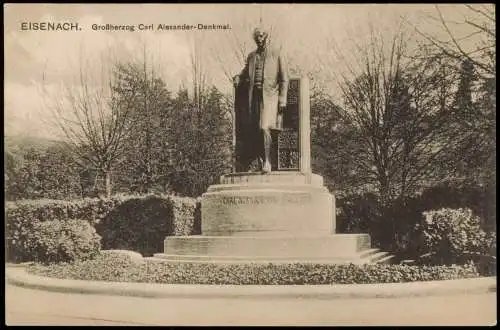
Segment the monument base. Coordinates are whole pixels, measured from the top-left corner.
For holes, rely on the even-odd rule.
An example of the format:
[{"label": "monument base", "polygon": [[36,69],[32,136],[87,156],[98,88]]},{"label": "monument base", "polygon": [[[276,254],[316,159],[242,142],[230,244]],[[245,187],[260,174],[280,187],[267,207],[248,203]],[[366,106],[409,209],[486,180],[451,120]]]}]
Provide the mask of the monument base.
[{"label": "monument base", "polygon": [[164,254],[155,254],[154,258],[165,261],[176,262],[208,262],[231,263],[324,263],[333,264],[351,263],[358,264],[380,262],[387,262],[390,258],[386,253],[370,248],[370,237],[366,234],[339,234],[335,235],[310,237],[292,237],[288,236],[276,237],[234,237],[212,236],[189,236],[167,237],[164,244]]},{"label": "monument base", "polygon": [[392,257],[376,249],[372,249],[369,234],[335,234],[335,198],[323,184],[323,179],[320,175],[283,171],[266,174],[256,173],[235,173],[222,176],[219,184],[210,186],[201,201],[202,226],[202,236],[174,236],[165,238],[164,253],[155,254],[152,259],[159,261],[174,262],[262,263],[352,263],[356,264],[389,262]]},{"label": "monument base", "polygon": [[204,236],[247,236],[251,237],[272,236],[319,236],[333,234],[335,230],[335,198],[323,185],[322,177],[318,175],[283,171],[266,174],[256,173],[237,173],[221,176],[221,184],[210,186],[202,196],[201,208],[202,220],[202,232]]}]

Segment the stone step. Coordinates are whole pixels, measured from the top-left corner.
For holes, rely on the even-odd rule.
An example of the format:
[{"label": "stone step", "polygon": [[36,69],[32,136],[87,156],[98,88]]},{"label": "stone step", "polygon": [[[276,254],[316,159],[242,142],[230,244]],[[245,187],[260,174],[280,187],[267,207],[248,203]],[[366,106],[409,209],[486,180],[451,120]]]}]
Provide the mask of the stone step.
[{"label": "stone step", "polygon": [[349,264],[347,263],[360,264],[369,263],[369,259],[365,259],[361,258],[357,255],[349,256],[345,256],[341,258],[315,258],[305,259],[289,257],[259,258],[257,258],[250,256],[230,257],[210,256],[167,255],[159,253],[146,259],[158,262],[171,262],[175,263],[179,262],[188,263],[206,263],[229,264],[244,264],[251,263],[264,264],[271,263],[278,264],[301,263],[326,264]]},{"label": "stone step", "polygon": [[376,261],[376,263],[381,264],[389,264],[394,263],[391,261],[395,258],[394,257],[393,255],[388,255]]},{"label": "stone step", "polygon": [[369,249],[360,253],[360,258],[373,258],[371,257],[376,254],[381,250],[374,248],[370,248],[372,249]]},{"label": "stone step", "polygon": [[371,248],[358,252],[344,253],[325,255],[317,254],[306,257],[298,255],[281,255],[277,254],[259,255],[252,255],[248,254],[242,255],[231,254],[225,255],[191,254],[173,254],[157,253],[150,259],[154,261],[172,262],[201,263],[267,263],[309,263],[332,264],[347,264],[345,263],[362,264],[389,263],[395,257],[388,253],[375,248]]},{"label": "stone step", "polygon": [[287,236],[251,237],[201,236],[181,236],[167,237],[164,242],[164,254],[179,256],[210,256],[210,258],[244,258],[249,257],[253,259],[293,258],[302,260],[317,259],[341,259],[345,257],[360,259],[360,253],[368,254],[377,252],[370,249],[370,236],[365,234],[336,234],[338,235],[293,237]]},{"label": "stone step", "polygon": [[374,263],[385,264],[390,263],[390,261],[395,257],[387,252],[384,252],[377,249],[378,250],[377,252],[367,256],[364,258],[368,259],[368,263]]}]

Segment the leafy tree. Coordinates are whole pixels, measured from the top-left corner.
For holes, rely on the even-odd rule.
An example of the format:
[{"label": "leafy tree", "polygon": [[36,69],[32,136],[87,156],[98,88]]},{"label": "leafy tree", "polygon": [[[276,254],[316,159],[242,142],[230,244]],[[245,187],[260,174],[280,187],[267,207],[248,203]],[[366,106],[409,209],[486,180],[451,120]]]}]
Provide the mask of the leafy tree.
[{"label": "leafy tree", "polygon": [[168,137],[170,133],[171,125],[176,123],[171,121],[173,101],[164,81],[153,71],[149,71],[146,62],[141,63],[121,63],[117,65],[115,75],[116,79],[113,89],[116,94],[115,100],[120,107],[126,107],[130,114],[129,120],[134,122],[134,129],[130,134],[127,150],[124,154],[126,160],[117,174],[121,185],[127,189],[144,193],[154,190],[162,190],[165,183],[166,173],[170,147]]},{"label": "leafy tree", "polygon": [[155,191],[169,192],[192,196],[200,196],[210,184],[216,183],[221,175],[230,169],[232,152],[232,121],[231,114],[232,106],[224,95],[214,87],[209,88],[203,87],[203,79],[198,81],[196,94],[191,97],[186,89],[181,89],[174,98],[162,79],[144,62],[119,63],[116,67],[113,91],[115,96],[114,101],[118,106],[127,107],[130,114],[129,120],[134,122],[134,130],[130,134],[128,149],[123,155],[124,160],[115,175],[121,190],[142,192]]},{"label": "leafy tree", "polygon": [[6,200],[11,200],[15,199],[15,192],[14,192],[16,184],[18,167],[19,167],[19,163],[14,154],[7,150],[5,150],[4,153],[4,180],[5,184],[4,185],[4,189],[6,196]]},{"label": "leafy tree", "polygon": [[202,98],[204,102],[198,108],[195,102],[191,101],[186,90],[181,90],[176,100],[173,112],[173,121],[177,124],[172,129],[170,137],[173,158],[171,162],[169,177],[170,189],[184,195],[198,196],[205,192],[209,185],[217,182],[221,174],[230,171],[231,167],[232,144],[232,133],[230,113],[230,105],[225,102],[226,98],[213,86]]},{"label": "leafy tree", "polygon": [[7,200],[48,198],[51,199],[70,199],[82,197],[80,182],[79,167],[74,161],[71,154],[63,146],[57,145],[52,145],[45,149],[29,148],[20,160],[16,160],[11,153],[7,153],[7,161],[6,174],[8,178],[6,185]]},{"label": "leafy tree", "polygon": [[460,143],[450,150],[450,154],[453,155],[456,161],[457,167],[453,169],[457,177],[462,178],[469,182],[479,185],[485,185],[494,181],[494,174],[496,166],[495,158],[496,142],[496,85],[494,79],[480,79],[475,73],[474,65],[466,59],[462,65],[459,87],[456,94],[454,110],[454,124],[461,133],[463,137]]},{"label": "leafy tree", "polygon": [[82,192],[80,184],[80,167],[75,161],[72,154],[63,146],[55,145],[48,148],[41,156],[39,165],[38,180],[40,181],[42,193],[44,198],[57,199],[72,199],[82,197]]},{"label": "leafy tree", "polygon": [[43,153],[44,152],[30,147],[25,154],[22,161],[21,166],[15,177],[15,184],[11,188],[11,194],[17,199],[33,199],[42,198],[43,196],[42,184],[40,180],[40,165]]}]

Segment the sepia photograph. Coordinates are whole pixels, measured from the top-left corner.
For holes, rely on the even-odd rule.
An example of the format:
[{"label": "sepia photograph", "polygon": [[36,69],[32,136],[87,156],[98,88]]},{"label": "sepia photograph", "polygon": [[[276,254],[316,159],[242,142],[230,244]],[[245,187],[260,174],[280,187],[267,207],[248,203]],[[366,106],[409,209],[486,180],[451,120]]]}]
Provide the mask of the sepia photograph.
[{"label": "sepia photograph", "polygon": [[493,326],[497,324],[496,265],[496,20],[494,3],[413,4],[199,3],[123,3],[83,4],[4,3],[4,48],[5,325],[114,326]]}]

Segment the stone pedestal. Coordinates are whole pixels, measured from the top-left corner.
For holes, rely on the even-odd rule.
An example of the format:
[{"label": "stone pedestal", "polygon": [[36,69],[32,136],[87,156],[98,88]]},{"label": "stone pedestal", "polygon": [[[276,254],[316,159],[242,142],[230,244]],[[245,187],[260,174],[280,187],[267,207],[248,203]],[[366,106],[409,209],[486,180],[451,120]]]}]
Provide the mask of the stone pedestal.
[{"label": "stone pedestal", "polygon": [[231,263],[264,262],[283,263],[296,262],[329,263],[367,263],[385,260],[386,254],[370,248],[370,237],[366,234],[335,234],[335,198],[323,184],[323,178],[318,175],[283,171],[266,174],[254,173],[235,173],[222,176],[219,184],[210,186],[207,192],[202,195],[201,215],[202,219],[202,235],[167,237],[164,244],[164,253],[154,255],[156,260],[175,262],[214,262]]},{"label": "stone pedestal", "polygon": [[265,175],[258,173],[238,173],[222,176],[220,185],[212,185],[202,197],[202,232],[204,236],[248,236],[252,237],[273,236],[309,236],[334,234],[335,230],[335,199],[324,186],[320,176],[312,174],[307,175],[297,172],[272,172]]}]

